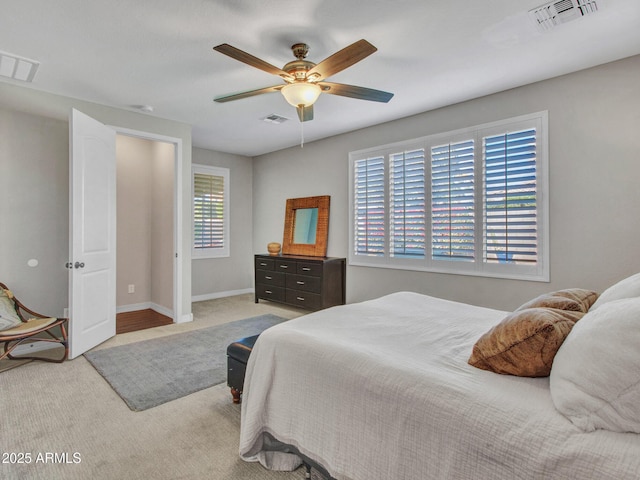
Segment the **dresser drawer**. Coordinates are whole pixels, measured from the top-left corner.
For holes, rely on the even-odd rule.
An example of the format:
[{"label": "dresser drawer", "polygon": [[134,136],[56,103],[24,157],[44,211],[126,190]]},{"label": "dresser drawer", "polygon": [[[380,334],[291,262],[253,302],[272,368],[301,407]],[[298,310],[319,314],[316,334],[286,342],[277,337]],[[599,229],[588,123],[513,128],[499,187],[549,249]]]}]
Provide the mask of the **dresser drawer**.
[{"label": "dresser drawer", "polygon": [[312,310],[316,310],[320,308],[322,303],[320,295],[312,293],[300,291],[287,289],[285,301],[289,304],[295,305],[304,308]]},{"label": "dresser drawer", "polygon": [[255,287],[257,296],[265,299],[279,301],[285,301],[285,289],[282,287],[273,286],[261,284],[257,284]]},{"label": "dresser drawer", "polygon": [[285,286],[285,274],[281,272],[276,271],[264,270],[256,270],[255,275],[256,284],[262,284],[270,286]]},{"label": "dresser drawer", "polygon": [[298,290],[315,293],[321,293],[321,277],[315,277],[304,275],[286,275],[286,289]]},{"label": "dresser drawer", "polygon": [[255,266],[256,270],[274,270],[275,268],[275,259],[263,258],[256,258],[255,261]]},{"label": "dresser drawer", "polygon": [[323,267],[322,263],[316,263],[298,262],[297,265],[296,273],[304,275],[314,276],[318,276],[318,277],[322,275]]},{"label": "dresser drawer", "polygon": [[296,273],[297,262],[294,260],[277,259],[275,262],[275,270],[281,272]]}]

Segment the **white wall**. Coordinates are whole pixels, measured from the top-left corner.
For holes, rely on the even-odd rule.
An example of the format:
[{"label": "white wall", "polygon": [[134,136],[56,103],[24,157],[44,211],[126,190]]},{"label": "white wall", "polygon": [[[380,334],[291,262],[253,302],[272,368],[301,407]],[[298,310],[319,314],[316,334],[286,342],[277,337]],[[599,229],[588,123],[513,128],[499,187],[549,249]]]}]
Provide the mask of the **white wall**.
[{"label": "white wall", "polygon": [[[616,280],[640,270],[640,257],[637,253],[637,240],[640,236],[640,223],[636,220],[640,207],[640,189],[637,184],[640,177],[640,55],[599,67],[541,82],[343,135],[254,158],[254,191],[253,204],[254,234],[253,249],[255,253],[264,252],[268,242],[281,239],[286,198],[329,194],[331,198],[328,256],[346,257],[348,250],[348,152],[544,110],[549,110],[550,170],[550,283],[532,282],[361,267],[347,267],[347,301],[355,302],[399,290],[411,290],[445,298],[498,308],[511,309],[540,293],[568,287],[584,287],[601,291]],[[358,100],[344,99],[345,108]]]},{"label": "white wall", "polygon": [[193,285],[193,295],[195,300],[201,300],[246,291],[252,288],[253,282],[252,229],[252,159],[248,157],[217,152],[209,150],[193,148],[193,163],[226,168],[230,168],[230,256],[225,258],[192,259]]}]

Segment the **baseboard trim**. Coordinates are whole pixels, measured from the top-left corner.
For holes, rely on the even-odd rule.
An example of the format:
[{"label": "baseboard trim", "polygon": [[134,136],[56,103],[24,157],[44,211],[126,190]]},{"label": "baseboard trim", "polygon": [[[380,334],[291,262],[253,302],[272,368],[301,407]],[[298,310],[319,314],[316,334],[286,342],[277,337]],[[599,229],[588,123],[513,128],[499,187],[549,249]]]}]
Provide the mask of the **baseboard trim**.
[{"label": "baseboard trim", "polygon": [[158,313],[159,313],[172,319],[174,319],[174,323],[175,322],[173,310],[158,304],[152,302],[150,308]]},{"label": "baseboard trim", "polygon": [[192,296],[192,302],[196,302],[209,300],[227,297],[239,295],[249,293],[254,293],[254,288],[246,288],[248,289],[243,289],[226,291],[200,295]]},{"label": "baseboard trim", "polygon": [[116,307],[116,314],[121,313],[125,313],[142,310],[151,309],[151,302],[145,302],[136,304],[121,305]]}]

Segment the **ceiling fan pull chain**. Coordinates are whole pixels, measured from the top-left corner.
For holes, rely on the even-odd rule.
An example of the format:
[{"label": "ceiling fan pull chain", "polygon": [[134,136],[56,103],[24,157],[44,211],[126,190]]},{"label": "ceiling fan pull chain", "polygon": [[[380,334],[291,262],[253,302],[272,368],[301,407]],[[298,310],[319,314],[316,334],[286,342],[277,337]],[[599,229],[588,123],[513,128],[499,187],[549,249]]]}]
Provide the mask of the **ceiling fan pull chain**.
[{"label": "ceiling fan pull chain", "polygon": [[304,146],[304,122],[300,122],[301,130],[301,148],[305,147]]}]

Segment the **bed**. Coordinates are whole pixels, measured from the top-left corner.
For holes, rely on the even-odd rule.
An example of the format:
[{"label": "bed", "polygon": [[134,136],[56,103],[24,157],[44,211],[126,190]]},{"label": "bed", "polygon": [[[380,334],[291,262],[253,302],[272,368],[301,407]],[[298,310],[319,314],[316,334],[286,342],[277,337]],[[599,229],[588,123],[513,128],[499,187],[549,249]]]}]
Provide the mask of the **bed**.
[{"label": "bed", "polygon": [[[400,292],[372,300],[319,311],[272,327],[261,334],[248,361],[241,414],[240,455],[245,461],[257,461],[270,470],[293,470],[303,463],[317,467],[325,476],[339,480],[380,479],[640,479],[640,434],[579,426],[556,406],[550,391],[550,377],[528,377],[500,374],[472,366],[467,362],[478,340],[511,313],[449,301],[410,292]],[[640,340],[632,335],[623,335],[630,343]],[[636,402],[632,419],[640,407]]]}]

